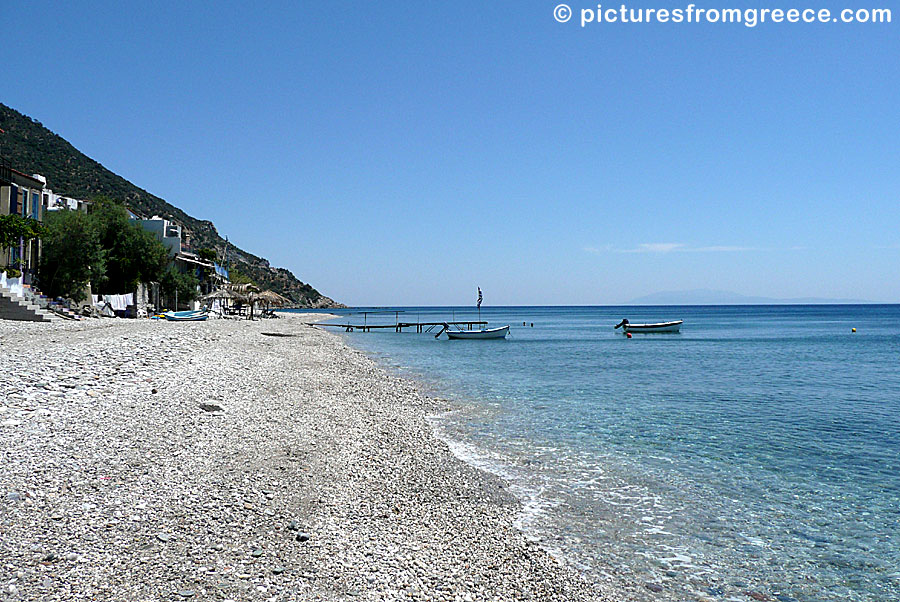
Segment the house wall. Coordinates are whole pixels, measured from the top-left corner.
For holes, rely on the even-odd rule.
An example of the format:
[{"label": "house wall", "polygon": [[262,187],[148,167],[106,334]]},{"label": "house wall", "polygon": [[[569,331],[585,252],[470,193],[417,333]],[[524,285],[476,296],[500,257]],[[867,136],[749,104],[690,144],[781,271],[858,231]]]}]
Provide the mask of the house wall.
[{"label": "house wall", "polygon": [[[29,217],[39,221],[43,221],[44,212],[43,201],[43,184],[38,180],[13,172],[13,182],[4,182],[0,187],[0,214],[5,215],[14,214],[24,217]],[[25,259],[22,268],[25,283],[30,285],[36,273],[40,258],[41,244],[39,240],[26,241],[7,249],[0,249],[0,267],[7,267],[21,259]]]},{"label": "house wall", "polygon": [[182,251],[181,227],[167,220],[157,218],[155,219],[145,219],[137,220],[144,229],[155,234],[158,240],[165,245],[174,256]]},{"label": "house wall", "polygon": [[45,189],[43,193],[43,203],[45,211],[55,211],[65,209],[77,211],[87,212],[87,207],[89,203],[86,201],[74,199],[61,195],[55,193],[51,190]]}]

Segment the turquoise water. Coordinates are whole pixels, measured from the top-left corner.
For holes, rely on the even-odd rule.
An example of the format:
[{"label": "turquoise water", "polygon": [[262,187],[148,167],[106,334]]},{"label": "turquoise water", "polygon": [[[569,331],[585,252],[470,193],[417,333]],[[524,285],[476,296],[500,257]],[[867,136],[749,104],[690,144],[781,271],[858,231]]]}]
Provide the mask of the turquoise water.
[{"label": "turquoise water", "polygon": [[[519,526],[566,560],[593,572],[623,574],[627,580],[663,586],[662,592],[646,592],[652,599],[791,600],[900,600],[900,306],[531,307],[482,309],[482,316],[494,326],[512,324],[511,338],[504,341],[446,341],[427,334],[381,332],[345,334],[347,341],[404,374],[424,381],[433,394],[449,399],[448,412],[434,418],[436,427],[459,455],[506,478],[526,505]],[[681,334],[636,335],[629,340],[611,327],[625,316],[633,322],[685,319]],[[464,319],[477,315],[468,308],[406,308],[401,320]],[[394,315],[368,316],[368,322],[394,322]]]}]

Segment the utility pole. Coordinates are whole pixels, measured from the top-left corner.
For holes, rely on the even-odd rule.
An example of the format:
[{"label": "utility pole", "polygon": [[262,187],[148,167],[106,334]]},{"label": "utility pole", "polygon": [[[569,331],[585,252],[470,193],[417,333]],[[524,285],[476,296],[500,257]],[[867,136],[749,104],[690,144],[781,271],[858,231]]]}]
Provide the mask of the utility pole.
[{"label": "utility pole", "polygon": [[231,272],[229,270],[228,245],[229,245],[228,239],[228,236],[226,236],[225,241],[226,243],[224,251],[224,258],[225,268],[227,272]]}]

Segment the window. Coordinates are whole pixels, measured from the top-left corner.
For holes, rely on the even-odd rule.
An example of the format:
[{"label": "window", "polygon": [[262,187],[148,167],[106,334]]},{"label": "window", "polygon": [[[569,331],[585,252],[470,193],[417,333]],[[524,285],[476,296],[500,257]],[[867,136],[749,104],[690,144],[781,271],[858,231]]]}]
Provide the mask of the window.
[{"label": "window", "polygon": [[17,186],[11,184],[10,189],[10,202],[9,213],[14,215],[19,214],[18,203],[18,194],[19,190]]}]

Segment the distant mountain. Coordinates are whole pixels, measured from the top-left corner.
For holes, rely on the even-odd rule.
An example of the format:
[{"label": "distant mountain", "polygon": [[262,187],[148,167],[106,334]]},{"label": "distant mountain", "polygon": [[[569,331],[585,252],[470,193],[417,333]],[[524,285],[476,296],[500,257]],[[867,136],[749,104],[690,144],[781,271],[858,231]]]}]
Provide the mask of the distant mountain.
[{"label": "distant mountain", "polygon": [[746,296],[731,292],[705,289],[693,289],[695,290],[659,292],[633,299],[626,304],[631,305],[736,305],[775,304],[859,304],[870,303],[869,301],[852,299],[804,298],[794,298],[786,299],[763,297]]},{"label": "distant mountain", "polygon": [[[0,128],[6,133],[0,133],[0,155],[11,163],[12,167],[28,174],[37,173],[46,177],[50,188],[56,193],[78,199],[89,199],[101,195],[124,201],[135,211],[148,217],[157,215],[180,224],[188,234],[195,249],[206,247],[214,249],[222,257],[226,244],[211,221],[194,218],[168,202],[138,187],[82,153],[61,137],[47,129],[39,122],[0,103]],[[228,244],[228,256],[230,265],[256,282],[259,286],[276,291],[302,307],[337,307],[341,306],[309,285],[299,281],[288,269],[271,267],[267,260]]]}]

